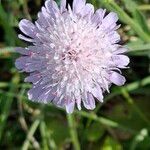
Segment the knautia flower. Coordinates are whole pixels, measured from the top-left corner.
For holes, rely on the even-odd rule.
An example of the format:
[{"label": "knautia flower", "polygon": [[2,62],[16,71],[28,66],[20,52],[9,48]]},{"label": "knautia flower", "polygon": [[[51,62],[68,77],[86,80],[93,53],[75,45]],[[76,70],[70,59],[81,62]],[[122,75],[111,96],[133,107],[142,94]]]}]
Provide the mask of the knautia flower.
[{"label": "knautia flower", "polygon": [[60,9],[54,0],[47,0],[44,7],[42,9],[38,14],[38,18],[34,24],[28,20],[24,19],[20,21],[19,26],[20,29],[25,35],[19,35],[19,38],[28,42],[32,43],[32,45],[25,48],[17,48],[17,52],[21,53],[23,56],[16,60],[16,66],[19,70],[30,74],[25,80],[25,82],[33,82],[33,87],[28,92],[28,98],[33,101],[45,103],[51,102],[57,106],[65,108],[68,113],[72,113],[76,104],[76,106],[81,111],[81,105],[84,105],[84,107],[91,110],[95,108],[95,100],[103,103],[103,94],[105,91],[109,91],[109,87],[113,84],[120,86],[125,83],[125,79],[121,74],[120,68],[126,68],[129,62],[129,58],[123,54],[127,49],[116,43],[120,42],[120,37],[116,30],[120,27],[116,24],[118,18],[116,13],[112,12],[106,15],[106,9],[99,9],[95,11],[93,5],[83,0],[74,0],[72,8],[68,5],[66,9],[66,0],[61,0]]}]

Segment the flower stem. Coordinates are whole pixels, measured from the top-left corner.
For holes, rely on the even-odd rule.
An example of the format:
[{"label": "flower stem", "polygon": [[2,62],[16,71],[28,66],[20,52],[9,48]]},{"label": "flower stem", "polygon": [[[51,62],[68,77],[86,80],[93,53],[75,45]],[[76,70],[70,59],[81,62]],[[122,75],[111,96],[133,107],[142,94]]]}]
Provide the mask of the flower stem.
[{"label": "flower stem", "polygon": [[74,119],[73,114],[67,114],[68,126],[69,124],[71,139],[72,137],[72,142],[75,150],[80,150],[80,145],[78,139],[77,131],[76,131]]},{"label": "flower stem", "polygon": [[27,137],[22,147],[22,150],[27,150],[30,144],[30,141],[34,134],[40,123],[40,120],[38,119],[36,120],[35,120],[33,124],[32,124],[30,129],[27,135]]},{"label": "flower stem", "polygon": [[112,120],[108,119],[104,117],[98,116],[94,113],[88,113],[84,111],[75,111],[75,113],[79,115],[90,119],[98,122],[104,125],[105,126],[111,127],[114,128],[122,129],[123,131],[127,131],[134,134],[138,132],[137,131],[133,129],[132,129],[120,124],[119,123]]},{"label": "flower stem", "polygon": [[138,107],[134,102],[134,101],[130,96],[126,89],[124,88],[122,88],[122,93],[125,98],[126,99],[128,104],[135,110],[135,113],[136,111],[143,120],[144,121],[149,125],[150,125],[150,121],[149,120],[145,115]]}]

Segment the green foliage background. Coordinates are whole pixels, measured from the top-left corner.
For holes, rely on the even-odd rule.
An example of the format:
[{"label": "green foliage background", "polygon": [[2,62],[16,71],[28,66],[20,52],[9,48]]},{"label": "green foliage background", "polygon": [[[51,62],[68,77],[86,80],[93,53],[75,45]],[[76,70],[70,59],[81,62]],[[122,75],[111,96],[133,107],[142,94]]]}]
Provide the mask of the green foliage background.
[{"label": "green foliage background", "polygon": [[93,111],[88,111],[84,109],[81,111],[76,111],[71,115],[67,115],[64,110],[55,107],[51,105],[46,105],[38,104],[28,101],[26,93],[31,85],[23,82],[25,74],[18,72],[14,66],[14,62],[18,55],[14,52],[14,47],[19,46],[25,46],[25,43],[21,42],[17,37],[17,35],[20,31],[18,29],[18,22],[23,18],[35,20],[37,12],[39,11],[43,2],[42,0],[0,0],[0,149],[9,150],[15,150],[20,149],[25,150],[29,149],[42,150],[70,150],[74,149],[77,150],[81,149],[92,150],[150,150],[150,0],[89,0],[90,3],[94,4],[95,8],[103,7],[110,11],[114,11],[118,13],[122,26],[119,32],[122,38],[122,44],[125,44],[129,50],[127,54],[129,56],[131,61],[129,69],[123,71],[123,73],[127,79],[126,85],[120,87],[112,86],[110,95],[106,93],[104,103],[97,103],[97,108]]}]

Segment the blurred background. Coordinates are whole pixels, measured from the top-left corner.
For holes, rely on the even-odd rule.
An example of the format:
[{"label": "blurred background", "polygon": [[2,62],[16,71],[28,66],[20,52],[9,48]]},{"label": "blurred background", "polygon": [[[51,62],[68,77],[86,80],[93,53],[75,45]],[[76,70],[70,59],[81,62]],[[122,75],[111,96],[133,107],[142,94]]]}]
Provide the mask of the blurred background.
[{"label": "blurred background", "polygon": [[[15,53],[14,48],[17,46],[26,46],[28,43],[24,43],[17,38],[17,34],[20,33],[18,27],[18,23],[23,17],[33,21],[36,20],[37,14],[44,2],[44,0],[0,0],[0,150],[28,150],[80,150],[124,150],[150,150],[150,0],[88,0],[88,2],[92,3],[96,9],[100,7],[105,8],[109,11],[115,11],[119,16],[119,23],[122,23],[121,28],[117,31],[120,33],[122,40],[120,43],[125,45],[129,49],[127,53],[131,61],[130,68],[123,71],[127,81],[123,87],[111,86],[111,94],[105,94],[105,99],[103,104],[97,103],[97,108],[93,111],[88,111],[83,108],[82,111],[76,111],[71,115],[66,115],[65,111],[52,105],[39,104],[28,101],[27,94],[26,94],[31,85],[23,82],[24,78],[26,74],[17,71],[14,65],[15,60],[19,55]],[[61,1],[57,0],[58,5]]]}]

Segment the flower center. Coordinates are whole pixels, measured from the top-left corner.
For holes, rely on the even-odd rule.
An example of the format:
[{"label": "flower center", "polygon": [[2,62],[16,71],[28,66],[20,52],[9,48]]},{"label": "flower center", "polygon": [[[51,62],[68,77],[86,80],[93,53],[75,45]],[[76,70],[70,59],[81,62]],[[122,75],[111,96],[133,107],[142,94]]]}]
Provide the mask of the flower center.
[{"label": "flower center", "polygon": [[70,60],[74,60],[77,61],[77,52],[75,50],[71,50],[67,52],[68,57]]},{"label": "flower center", "polygon": [[62,59],[66,61],[66,60],[71,61],[77,61],[78,59],[78,55],[77,51],[70,47],[67,47],[66,50],[62,55]]}]

